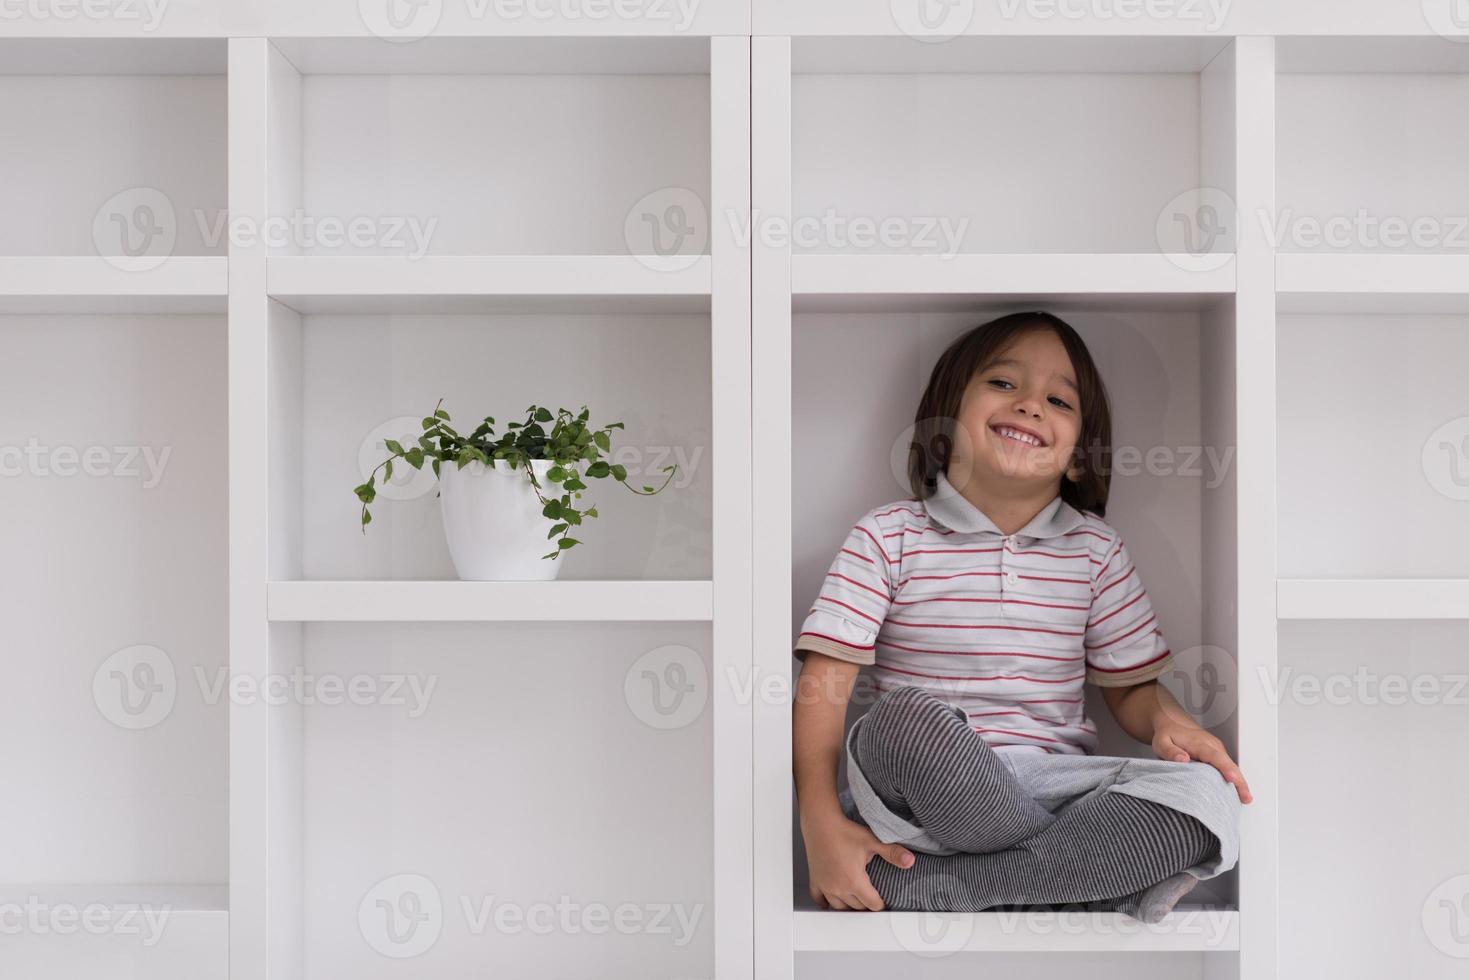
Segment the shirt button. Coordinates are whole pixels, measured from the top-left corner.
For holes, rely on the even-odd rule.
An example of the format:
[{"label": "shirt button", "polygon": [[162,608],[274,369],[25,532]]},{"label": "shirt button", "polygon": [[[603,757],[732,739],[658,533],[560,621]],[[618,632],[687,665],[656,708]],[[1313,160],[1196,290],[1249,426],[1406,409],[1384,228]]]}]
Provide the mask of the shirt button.
[{"label": "shirt button", "polygon": [[1006,572],[1006,582],[1014,586],[1018,581],[1018,577],[1017,573],[1013,571]]}]

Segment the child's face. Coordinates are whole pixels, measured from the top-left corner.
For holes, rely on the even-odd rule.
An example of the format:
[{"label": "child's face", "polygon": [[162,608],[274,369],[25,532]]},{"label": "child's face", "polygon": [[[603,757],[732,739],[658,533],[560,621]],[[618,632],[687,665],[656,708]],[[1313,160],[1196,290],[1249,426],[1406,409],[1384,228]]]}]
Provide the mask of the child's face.
[{"label": "child's face", "polygon": [[[971,378],[961,401],[959,420],[963,433],[956,433],[955,462],[964,469],[972,468],[982,481],[995,478],[1014,479],[1042,485],[1058,486],[1071,461],[1082,427],[1081,407],[1071,361],[1061,340],[1051,329],[1034,329],[1017,337]],[[1010,425],[1032,434],[1021,438],[1004,431]]]}]

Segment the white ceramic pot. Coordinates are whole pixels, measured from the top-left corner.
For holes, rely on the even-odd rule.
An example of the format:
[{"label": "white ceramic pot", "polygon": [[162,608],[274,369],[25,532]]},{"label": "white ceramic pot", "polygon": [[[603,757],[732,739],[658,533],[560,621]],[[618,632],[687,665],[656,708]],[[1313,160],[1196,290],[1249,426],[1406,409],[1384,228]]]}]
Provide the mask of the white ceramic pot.
[{"label": "white ceramic pot", "polygon": [[[468,581],[553,580],[566,560],[565,552],[552,560],[541,557],[557,547],[556,540],[546,537],[553,523],[541,513],[543,507],[523,466],[513,469],[503,460],[493,460],[493,469],[475,461],[461,469],[451,462],[441,462],[439,475],[441,512],[448,545],[459,579]],[[551,460],[529,461],[545,496],[550,499],[557,487],[544,476],[553,464]]]}]

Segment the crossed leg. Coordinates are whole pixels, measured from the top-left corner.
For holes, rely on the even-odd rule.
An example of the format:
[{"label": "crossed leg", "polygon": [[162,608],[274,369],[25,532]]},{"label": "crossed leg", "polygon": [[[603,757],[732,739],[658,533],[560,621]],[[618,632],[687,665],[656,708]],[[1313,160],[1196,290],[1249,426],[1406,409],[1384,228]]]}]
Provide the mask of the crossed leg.
[{"label": "crossed leg", "polygon": [[963,853],[945,856],[915,853],[915,865],[902,870],[875,856],[866,868],[870,879],[889,910],[979,911],[999,905],[1097,902],[1151,922],[1163,917],[1196,880],[1182,870],[1204,860],[1218,848],[1218,838],[1194,817],[1158,803],[1109,791],[1070,807],[1058,818],[1025,793],[996,752],[943,702],[915,686],[887,691],[868,712],[853,748],[862,771],[887,806],[925,828],[936,841]]}]

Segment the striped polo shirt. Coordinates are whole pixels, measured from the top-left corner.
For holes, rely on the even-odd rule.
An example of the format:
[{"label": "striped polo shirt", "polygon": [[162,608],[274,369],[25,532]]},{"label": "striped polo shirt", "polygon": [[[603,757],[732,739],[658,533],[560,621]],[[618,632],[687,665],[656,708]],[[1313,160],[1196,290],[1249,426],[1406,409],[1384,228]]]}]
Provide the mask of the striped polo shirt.
[{"label": "striped polo shirt", "polygon": [[795,644],[797,658],[809,650],[868,667],[878,691],[913,684],[967,710],[971,726],[995,749],[1089,755],[1097,750],[1097,730],[1085,713],[1083,683],[1122,687],[1157,678],[1174,664],[1138,572],[1118,532],[1091,511],[1079,512],[1057,495],[1023,528],[1007,537],[939,473],[935,495],[927,500],[908,498],[872,509],[856,523],[834,559]]}]

